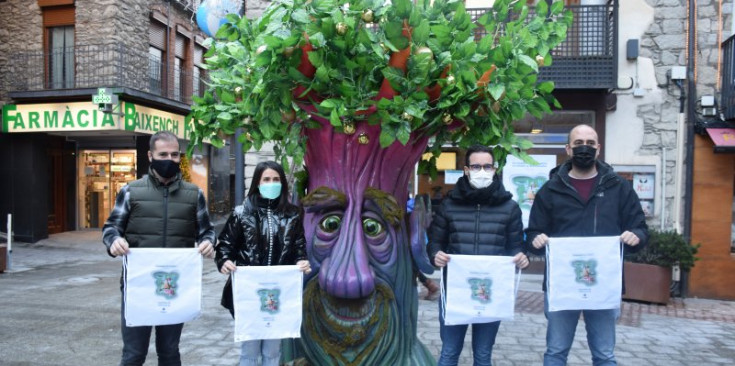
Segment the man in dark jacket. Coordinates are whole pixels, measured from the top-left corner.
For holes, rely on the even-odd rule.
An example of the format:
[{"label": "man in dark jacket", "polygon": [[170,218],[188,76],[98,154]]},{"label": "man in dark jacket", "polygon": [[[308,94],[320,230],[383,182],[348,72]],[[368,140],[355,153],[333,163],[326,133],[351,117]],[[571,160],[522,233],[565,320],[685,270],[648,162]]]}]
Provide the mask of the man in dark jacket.
[{"label": "man in dark jacket", "polygon": [[[180,170],[181,155],[177,138],[172,132],[158,132],[151,137],[148,155],[151,165],[149,174],[123,187],[117,195],[115,206],[103,228],[103,240],[109,255],[114,257],[127,254],[130,247],[193,247],[196,241],[200,254],[210,258],[214,256],[215,233],[208,214],[206,202],[202,190],[193,184],[182,181]],[[142,365],[146,359],[152,330],[152,326],[127,327],[122,306],[122,325],[123,351],[121,365]],[[174,325],[156,326],[156,347],[159,365],[181,365],[179,344],[183,323]]]},{"label": "man in dark jacket", "polygon": [[[466,151],[464,174],[442,202],[431,223],[428,248],[429,258],[436,267],[445,267],[451,258],[451,254],[476,255],[514,256],[513,261],[520,268],[526,268],[529,263],[525,254],[521,252],[523,228],[520,206],[512,199],[512,194],[506,191],[500,178],[495,175],[495,166],[494,157],[490,148],[476,144]],[[467,325],[459,325],[449,326],[444,324],[442,302],[439,300],[440,326],[440,336],[443,343],[438,365],[457,365],[463,346]],[[473,354],[475,366],[491,365],[492,350],[499,327],[499,322],[472,324]]]},{"label": "man in dark jacket", "polygon": [[[561,165],[551,178],[537,193],[531,210],[526,239],[530,241],[529,249],[532,253],[542,255],[550,237],[583,237],[619,235],[626,251],[637,251],[647,242],[648,233],[644,215],[637,195],[630,184],[615,173],[609,165],[597,160],[601,146],[596,132],[591,126],[579,125],[571,129],[566,150],[571,160]],[[619,309],[595,310],[572,310],[548,312],[548,297],[545,312],[548,321],[547,332],[547,349],[544,355],[544,366],[566,365],[567,357],[573,341],[580,313],[584,314],[588,340],[594,366],[617,365],[614,355],[615,339],[615,323],[619,315]]]}]

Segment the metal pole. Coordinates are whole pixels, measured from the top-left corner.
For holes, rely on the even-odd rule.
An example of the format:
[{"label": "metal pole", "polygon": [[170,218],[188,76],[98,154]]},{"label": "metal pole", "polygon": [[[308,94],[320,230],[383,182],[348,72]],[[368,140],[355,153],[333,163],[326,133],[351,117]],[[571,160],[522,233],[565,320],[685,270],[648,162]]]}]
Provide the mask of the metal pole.
[{"label": "metal pole", "polygon": [[13,234],[12,229],[12,214],[9,213],[7,216],[7,269],[10,270],[11,268],[11,264],[12,244],[12,238]]},{"label": "metal pole", "polygon": [[233,203],[233,207],[242,204],[244,199],[244,157],[243,146],[239,139],[242,134],[242,128],[238,128],[236,131],[234,144],[231,146],[234,146],[235,162],[235,202]]}]

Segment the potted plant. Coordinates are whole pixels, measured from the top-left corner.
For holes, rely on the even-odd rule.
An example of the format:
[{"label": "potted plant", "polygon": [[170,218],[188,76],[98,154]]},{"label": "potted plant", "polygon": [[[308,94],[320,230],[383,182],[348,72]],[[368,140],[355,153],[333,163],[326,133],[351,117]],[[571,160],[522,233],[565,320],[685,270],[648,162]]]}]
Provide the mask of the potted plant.
[{"label": "potted plant", "polygon": [[638,252],[626,255],[624,265],[625,290],[624,299],[636,300],[666,304],[670,298],[672,275],[672,268],[676,267],[680,270],[689,271],[698,259],[695,255],[699,249],[700,244],[692,245],[680,234],[672,230],[664,231],[653,229],[649,231],[648,244]]}]

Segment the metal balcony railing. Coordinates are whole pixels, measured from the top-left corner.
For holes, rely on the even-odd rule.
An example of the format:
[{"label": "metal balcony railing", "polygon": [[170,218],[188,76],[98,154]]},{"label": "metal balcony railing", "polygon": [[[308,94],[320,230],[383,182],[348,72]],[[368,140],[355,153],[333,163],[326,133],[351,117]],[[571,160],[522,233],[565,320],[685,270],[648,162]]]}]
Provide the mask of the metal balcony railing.
[{"label": "metal balcony railing", "polygon": [[[190,104],[192,95],[203,95],[205,85],[198,70],[184,70],[171,63],[167,63],[143,50],[134,50],[121,43],[95,45],[78,45],[74,47],[55,49],[49,52],[18,52],[11,56],[9,66],[11,92],[72,89],[106,87],[125,87]],[[574,14],[574,21],[568,32],[566,40],[552,50],[553,64],[540,69],[540,80],[553,80],[557,89],[615,89],[617,78],[617,50],[618,6],[616,0],[609,0],[606,5],[567,6]],[[474,20],[492,9],[486,8],[467,9]],[[481,38],[485,33],[484,29],[477,29],[477,39]],[[732,85],[732,69],[730,69],[730,83],[725,85]],[[732,46],[732,39],[725,42]]]},{"label": "metal balcony railing", "polygon": [[722,78],[721,83],[722,87],[721,92],[721,109],[725,120],[735,120],[735,34],[722,43]]},{"label": "metal balcony railing", "polygon": [[123,44],[84,45],[57,49],[47,52],[18,52],[11,56],[9,65],[10,79],[10,91],[20,92],[108,87],[124,87],[191,104],[191,97],[196,91],[200,95],[205,91],[199,73],[188,71],[178,67],[173,63],[164,63],[161,59],[146,52],[133,50]]},{"label": "metal balcony railing", "polygon": [[[552,50],[553,63],[549,66],[540,68],[540,80],[550,80],[555,82],[556,89],[611,89],[616,87],[617,79],[618,6],[617,0],[610,0],[604,5],[569,5],[565,7],[574,14],[573,22],[567,33],[567,39]],[[468,10],[474,20],[491,10],[490,8],[474,8]],[[478,40],[487,33],[484,29],[477,29],[476,36]],[[529,13],[529,19],[533,14],[533,10]]]}]

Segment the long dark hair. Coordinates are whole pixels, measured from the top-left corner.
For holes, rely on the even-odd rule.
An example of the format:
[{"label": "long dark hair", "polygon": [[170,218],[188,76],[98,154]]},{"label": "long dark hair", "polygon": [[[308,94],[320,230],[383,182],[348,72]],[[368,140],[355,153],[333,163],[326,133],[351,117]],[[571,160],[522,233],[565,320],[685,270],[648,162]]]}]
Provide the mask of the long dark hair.
[{"label": "long dark hair", "polygon": [[283,212],[290,204],[288,200],[288,195],[289,189],[284,170],[281,165],[273,161],[265,161],[257,164],[255,168],[254,173],[248,193],[247,198],[252,200],[255,205],[260,198],[259,183],[264,171],[268,169],[271,169],[277,172],[280,178],[281,188],[281,193],[278,200],[276,211]]}]

